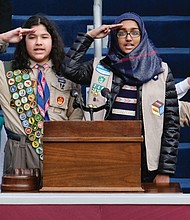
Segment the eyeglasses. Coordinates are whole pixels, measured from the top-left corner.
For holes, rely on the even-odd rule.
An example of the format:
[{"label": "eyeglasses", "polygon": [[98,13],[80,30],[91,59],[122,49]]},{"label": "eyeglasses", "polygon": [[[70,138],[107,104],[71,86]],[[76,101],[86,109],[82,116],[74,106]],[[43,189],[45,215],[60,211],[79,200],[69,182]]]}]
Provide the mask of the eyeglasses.
[{"label": "eyeglasses", "polygon": [[121,39],[124,38],[126,38],[129,34],[131,38],[136,38],[140,36],[141,34],[141,32],[137,30],[133,30],[135,31],[127,32],[122,31],[117,33],[117,37]]}]

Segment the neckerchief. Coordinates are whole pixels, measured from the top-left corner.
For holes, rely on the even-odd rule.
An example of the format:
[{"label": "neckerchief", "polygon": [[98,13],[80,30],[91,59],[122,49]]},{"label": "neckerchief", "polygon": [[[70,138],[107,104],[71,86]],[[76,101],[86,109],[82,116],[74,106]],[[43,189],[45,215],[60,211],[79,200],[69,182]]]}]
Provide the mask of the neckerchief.
[{"label": "neckerchief", "polygon": [[50,120],[48,113],[48,109],[50,101],[50,91],[47,83],[45,78],[45,74],[44,70],[47,68],[49,68],[49,66],[48,64],[44,64],[43,67],[37,64],[33,67],[36,69],[38,69],[38,73],[37,90],[37,99],[38,107],[42,116],[43,116],[44,120]]}]

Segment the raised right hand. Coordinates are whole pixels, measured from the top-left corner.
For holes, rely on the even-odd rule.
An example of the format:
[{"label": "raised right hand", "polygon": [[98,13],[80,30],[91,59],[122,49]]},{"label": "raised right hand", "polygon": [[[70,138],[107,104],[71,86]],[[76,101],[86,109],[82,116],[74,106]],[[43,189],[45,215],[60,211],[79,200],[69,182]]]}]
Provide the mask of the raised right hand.
[{"label": "raised right hand", "polygon": [[93,29],[87,32],[88,35],[94,39],[98,39],[106,37],[110,32],[112,29],[116,29],[122,27],[123,24],[119,23],[119,24],[106,25],[102,25],[99,27]]}]

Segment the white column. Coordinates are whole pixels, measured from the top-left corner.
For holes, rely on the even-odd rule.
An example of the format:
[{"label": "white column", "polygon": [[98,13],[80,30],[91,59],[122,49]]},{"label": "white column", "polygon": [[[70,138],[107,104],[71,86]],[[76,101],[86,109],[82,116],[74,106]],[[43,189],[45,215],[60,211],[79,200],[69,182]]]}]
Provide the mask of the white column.
[{"label": "white column", "polygon": [[[95,28],[101,26],[102,24],[102,0],[94,0],[93,10],[94,22],[94,26]],[[94,44],[94,56],[97,57],[101,57],[102,55],[102,39],[95,39]]]}]

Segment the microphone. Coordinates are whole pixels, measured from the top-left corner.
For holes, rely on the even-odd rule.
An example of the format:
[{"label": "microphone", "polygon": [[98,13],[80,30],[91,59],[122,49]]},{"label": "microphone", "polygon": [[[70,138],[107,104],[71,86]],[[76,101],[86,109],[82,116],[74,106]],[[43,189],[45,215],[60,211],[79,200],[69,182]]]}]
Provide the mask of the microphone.
[{"label": "microphone", "polygon": [[111,97],[111,93],[109,89],[107,88],[103,88],[101,91],[101,95],[106,98],[109,99],[111,99],[112,95]]},{"label": "microphone", "polygon": [[73,89],[71,89],[70,93],[71,97],[74,97],[73,107],[74,109],[79,108],[81,109],[84,119],[86,120],[85,116],[84,111],[85,106],[83,106],[81,98],[79,94],[79,91],[75,88]]},{"label": "microphone", "polygon": [[101,91],[101,95],[107,99],[105,106],[105,107],[107,111],[105,117],[105,119],[107,119],[111,111],[112,106],[111,101],[112,103],[111,99],[112,101],[112,96],[110,90],[107,88],[103,88]]},{"label": "microphone", "polygon": [[77,89],[75,88],[73,89],[71,89],[70,93],[71,97],[74,97],[73,108],[75,108],[75,109],[79,107],[80,107],[80,102],[79,93]]},{"label": "microphone", "polygon": [[106,104],[103,105],[96,108],[90,107],[86,107],[88,106],[83,105],[81,98],[81,97],[78,90],[75,88],[73,89],[71,89],[70,93],[71,97],[73,97],[75,98],[73,104],[73,108],[80,108],[82,110],[85,121],[86,120],[84,112],[85,111],[89,112],[91,121],[93,121],[93,113],[105,109],[108,111],[108,114],[111,110],[111,100],[112,96],[110,90],[107,88],[102,89],[101,91],[101,95],[107,99]]},{"label": "microphone", "polygon": [[70,91],[70,95],[75,98],[77,98],[79,95],[79,93],[77,89],[73,89]]}]

